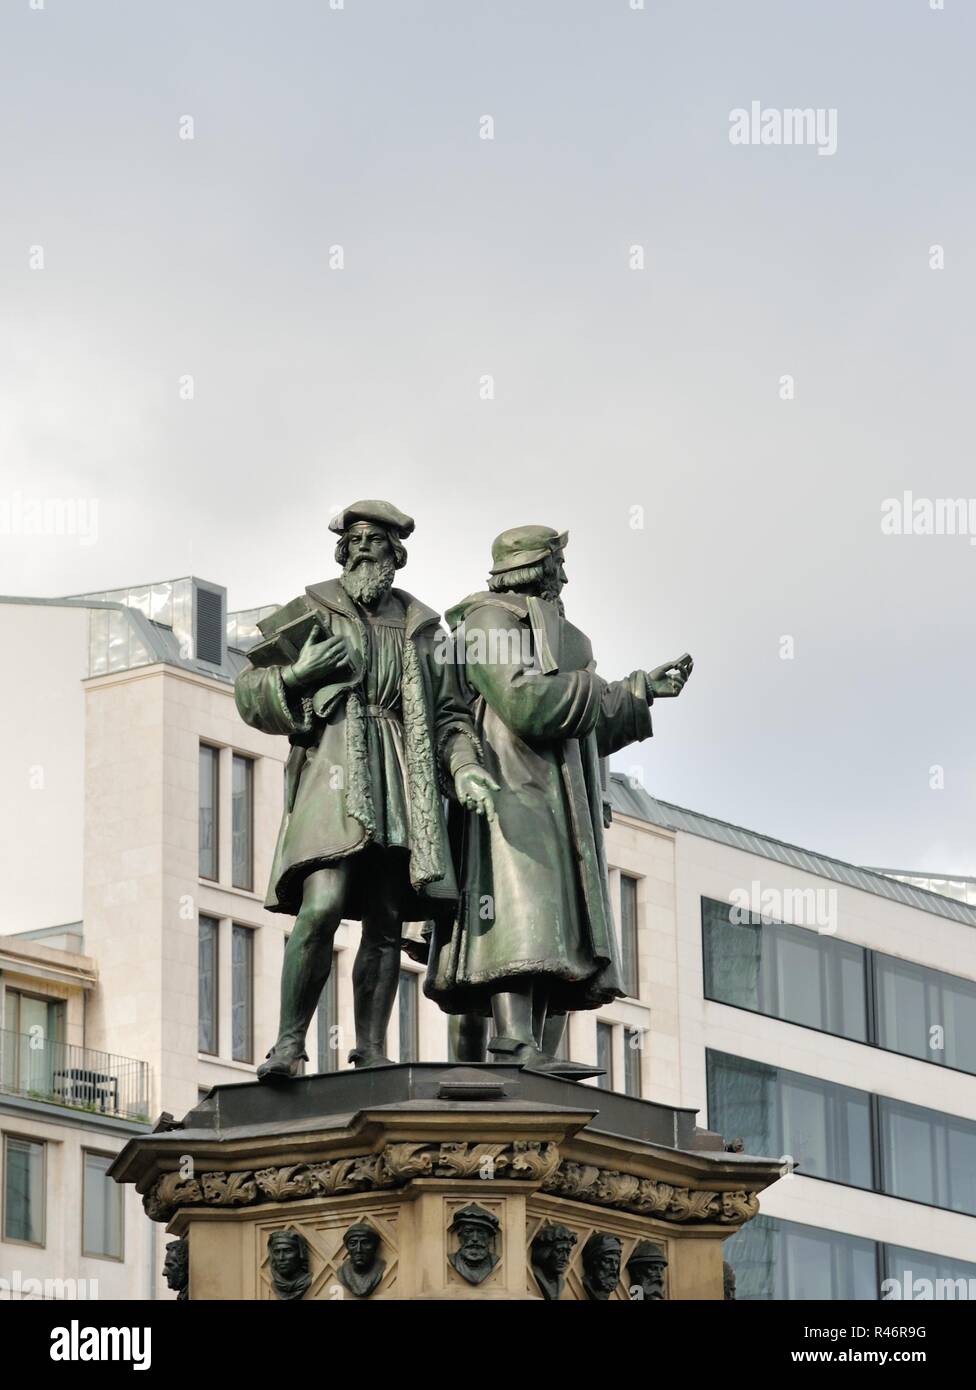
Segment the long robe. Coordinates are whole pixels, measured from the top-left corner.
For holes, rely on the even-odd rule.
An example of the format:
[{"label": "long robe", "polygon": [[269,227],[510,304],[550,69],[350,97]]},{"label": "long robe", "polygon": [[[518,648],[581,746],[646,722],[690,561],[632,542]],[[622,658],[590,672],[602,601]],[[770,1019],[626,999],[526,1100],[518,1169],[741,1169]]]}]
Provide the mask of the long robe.
[{"label": "long robe", "polygon": [[589,638],[560,614],[557,605],[515,594],[481,593],[466,599],[448,614],[472,695],[476,729],[483,746],[485,767],[502,788],[494,795],[497,817],[494,823],[468,813],[464,818],[461,849],[461,899],[453,927],[435,922],[424,992],[449,1012],[489,1012],[491,994],[524,977],[547,980],[550,1009],[554,1012],[595,1008],[622,994],[618,947],[608,889],[598,758],[652,735],[645,673],[636,671],[624,681],[605,683],[596,673]]},{"label": "long robe", "polygon": [[[337,579],[307,588],[310,607],[319,613],[323,630],[350,638],[358,662],[355,676],[313,692],[297,693],[285,687],[279,666],[246,668],[237,678],[234,695],[241,718],[263,732],[286,734],[292,745],[286,768],[285,804],[265,905],[269,910],[297,915],[305,876],[375,843],[408,851],[411,890],[403,906],[405,921],[425,920],[458,897],[441,792],[452,795],[453,775],[461,766],[479,761],[470,713],[459,691],[454,666],[444,660],[444,635],[437,614],[401,590],[391,590],[373,616],[355,604]],[[355,918],[358,905],[350,904],[346,910]]]}]

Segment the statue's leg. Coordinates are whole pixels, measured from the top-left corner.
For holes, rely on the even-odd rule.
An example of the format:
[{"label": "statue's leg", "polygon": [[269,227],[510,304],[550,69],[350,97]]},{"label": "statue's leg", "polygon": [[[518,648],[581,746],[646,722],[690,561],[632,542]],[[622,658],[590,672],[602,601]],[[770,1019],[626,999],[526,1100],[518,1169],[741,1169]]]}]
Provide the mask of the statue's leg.
[{"label": "statue's leg", "polygon": [[522,1064],[540,1060],[541,1052],[535,1038],[533,1023],[533,980],[527,979],[516,982],[512,989],[495,993],[492,997],[492,1009],[496,1035],[487,1046],[495,1062]]},{"label": "statue's leg", "polygon": [[358,1067],[387,1064],[392,1060],[385,1053],[388,1026],[398,988],[403,914],[401,907],[406,876],[405,861],[393,851],[380,852],[374,855],[362,877],[364,900],[361,941],[353,967],[353,980],[356,1045],[349,1058]]},{"label": "statue's leg", "polygon": [[544,980],[540,979],[535,983],[532,994],[533,1018],[533,1038],[540,1050],[545,1052],[544,1041],[544,1035],[547,1018],[548,992]]},{"label": "statue's leg", "polygon": [[478,1014],[460,1014],[449,1016],[449,1036],[452,1055],[460,1062],[484,1062],[486,1058],[486,1049],[488,1030],[488,1019]]},{"label": "statue's leg", "polygon": [[286,947],[281,978],[281,1009],[278,1039],[265,1062],[257,1069],[260,1080],[297,1076],[301,1060],[306,1060],[305,1039],[309,1024],[331,970],[334,935],[343,915],[351,868],[348,860],[308,875],[303,886],[302,905]]},{"label": "statue's leg", "polygon": [[543,1053],[549,1058],[555,1058],[562,1043],[568,1016],[564,1014],[550,1014],[546,1017],[542,1035],[541,1046]]}]

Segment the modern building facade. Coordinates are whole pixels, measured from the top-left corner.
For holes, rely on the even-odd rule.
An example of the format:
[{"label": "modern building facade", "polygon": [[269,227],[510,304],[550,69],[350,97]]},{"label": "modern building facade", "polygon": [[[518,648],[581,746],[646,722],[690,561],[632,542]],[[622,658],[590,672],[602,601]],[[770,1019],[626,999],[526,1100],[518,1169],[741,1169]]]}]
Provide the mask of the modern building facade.
[{"label": "modern building facade", "polygon": [[[291,919],[264,911],[263,900],[281,811],[285,742],[250,729],[236,715],[232,683],[266,609],[228,614],[221,586],[190,578],[66,600],[0,600],[0,636],[33,652],[38,678],[31,688],[5,692],[7,725],[20,733],[3,748],[8,893],[0,910],[0,1195],[0,1277],[99,1278],[102,1296],[169,1296],[159,1278],[163,1238],[135,1205],[116,1214],[98,1166],[163,1110],[180,1116],[213,1086],[247,1080],[276,1034],[279,971]],[[879,1298],[884,1280],[976,1280],[976,907],[966,894],[936,892],[913,876],[856,868],[658,801],[615,773],[607,783],[614,814],[607,844],[628,996],[601,1010],[572,1016],[565,1048],[577,1060],[601,1063],[605,1085],[668,1104],[698,1107],[701,1122],[751,1152],[782,1157],[785,1175],[762,1199],[762,1215],[728,1245],[742,1297]],[[359,926],[349,922],[337,935],[335,966],[308,1043],[311,1070],[343,1068],[353,1040],[351,976]],[[387,1051],[399,1060],[441,1060],[449,1054],[447,1018],[422,996],[423,969],[405,956]]]}]

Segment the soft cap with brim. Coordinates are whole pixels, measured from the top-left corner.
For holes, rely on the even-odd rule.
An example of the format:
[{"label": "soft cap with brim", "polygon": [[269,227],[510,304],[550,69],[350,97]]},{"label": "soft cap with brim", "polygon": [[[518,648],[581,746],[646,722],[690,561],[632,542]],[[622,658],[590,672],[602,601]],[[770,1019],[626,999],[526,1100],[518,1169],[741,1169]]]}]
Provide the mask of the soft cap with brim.
[{"label": "soft cap with brim", "polygon": [[343,534],[352,525],[357,522],[372,522],[394,530],[401,540],[411,535],[415,525],[414,519],[404,513],[388,502],[380,500],[361,500],[347,507],[332,517],[329,523],[329,529],[338,534]]},{"label": "soft cap with brim", "polygon": [[507,530],[496,537],[492,544],[492,576],[537,563],[564,547],[568,540],[568,532],[559,533],[548,526],[528,525]]}]

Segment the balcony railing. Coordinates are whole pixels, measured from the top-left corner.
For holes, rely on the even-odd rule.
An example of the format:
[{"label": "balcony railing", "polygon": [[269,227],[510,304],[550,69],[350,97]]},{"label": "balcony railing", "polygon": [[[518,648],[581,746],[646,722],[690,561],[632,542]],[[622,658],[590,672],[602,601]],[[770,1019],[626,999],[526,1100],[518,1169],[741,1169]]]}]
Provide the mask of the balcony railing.
[{"label": "balcony railing", "polygon": [[113,1117],[149,1120],[148,1067],[146,1062],[49,1040],[41,1036],[0,1030],[0,1091]]}]

